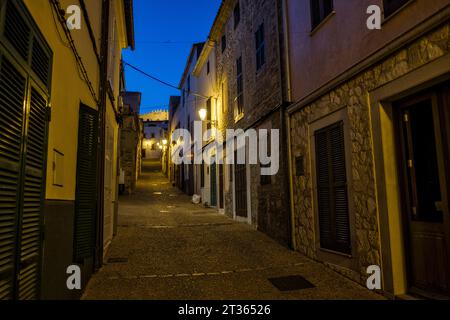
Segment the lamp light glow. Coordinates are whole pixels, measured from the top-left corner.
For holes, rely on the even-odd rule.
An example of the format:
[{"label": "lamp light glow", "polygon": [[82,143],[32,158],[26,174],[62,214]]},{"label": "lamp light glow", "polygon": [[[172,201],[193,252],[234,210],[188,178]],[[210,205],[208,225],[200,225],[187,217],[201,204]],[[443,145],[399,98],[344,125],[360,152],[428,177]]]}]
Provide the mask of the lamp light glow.
[{"label": "lamp light glow", "polygon": [[199,111],[199,115],[201,120],[204,121],[205,121],[207,114],[207,110],[205,108],[201,108]]}]

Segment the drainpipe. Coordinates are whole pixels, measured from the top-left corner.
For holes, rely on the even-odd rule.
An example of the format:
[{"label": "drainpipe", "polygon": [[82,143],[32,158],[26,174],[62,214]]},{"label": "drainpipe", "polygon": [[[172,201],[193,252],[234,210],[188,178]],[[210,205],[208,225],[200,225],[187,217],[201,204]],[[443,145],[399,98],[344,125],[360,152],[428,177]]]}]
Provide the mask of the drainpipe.
[{"label": "drainpipe", "polygon": [[[284,115],[287,135],[286,139],[287,143],[287,155],[288,169],[287,171],[289,179],[289,185],[288,192],[290,200],[290,205],[291,219],[290,223],[291,241],[291,245],[294,250],[296,250],[295,229],[295,219],[294,194],[293,189],[294,191],[294,170],[293,172],[291,137],[290,133],[291,131],[291,119],[289,115],[285,111]],[[285,62],[284,70],[286,79],[286,92],[288,101],[292,101],[292,93],[290,61],[290,52],[289,31],[288,0],[282,0],[282,10],[284,33]]]},{"label": "drainpipe", "polygon": [[[286,142],[281,144],[281,153],[288,156],[283,157],[282,166],[283,174],[289,182],[284,184],[284,193],[286,196],[286,200],[289,204],[289,214],[287,230],[289,242],[288,243],[291,248],[295,249],[294,232],[294,215],[292,187],[292,164],[290,150],[290,129],[289,118],[287,115],[287,109],[291,102],[291,83],[289,51],[289,40],[288,36],[289,26],[287,12],[287,0],[278,0],[277,10],[281,15],[278,21],[279,48],[280,78],[280,82],[282,86],[280,114],[281,141]],[[280,37],[280,30],[283,34],[283,38]]]},{"label": "drainpipe", "polygon": [[98,107],[99,111],[99,139],[97,171],[98,179],[98,188],[97,211],[98,213],[96,227],[96,242],[95,269],[97,270],[102,267],[104,251],[103,245],[104,211],[104,189],[105,147],[106,117],[106,106],[108,86],[108,79],[107,75],[108,63],[108,54],[109,50],[108,46],[109,30],[110,0],[102,0],[101,43],[100,56],[101,60],[100,69],[100,82],[99,87],[100,103]]}]

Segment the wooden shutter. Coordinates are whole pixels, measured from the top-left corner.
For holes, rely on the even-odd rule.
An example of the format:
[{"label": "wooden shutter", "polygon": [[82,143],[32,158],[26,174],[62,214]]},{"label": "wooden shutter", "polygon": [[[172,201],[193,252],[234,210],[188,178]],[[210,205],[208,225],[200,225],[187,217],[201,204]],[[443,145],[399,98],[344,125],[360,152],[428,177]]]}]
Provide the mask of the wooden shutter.
[{"label": "wooden shutter", "polygon": [[74,249],[75,261],[82,262],[86,258],[93,257],[94,253],[95,239],[95,221],[97,206],[97,154],[98,132],[98,112],[86,106],[80,105],[79,130],[77,170],[75,220],[75,226]]},{"label": "wooden shutter", "polygon": [[14,299],[15,265],[17,222],[17,218],[19,214],[18,207],[20,203],[19,198],[22,150],[24,103],[26,87],[26,79],[4,56],[0,56],[1,61],[0,70],[0,111],[1,115],[0,120],[0,299]]},{"label": "wooden shutter", "polygon": [[[40,34],[30,15],[21,1],[1,1],[1,17],[2,32],[0,36],[0,109],[2,116],[0,120],[0,299],[35,299],[39,298],[42,233],[42,215],[45,190],[48,116],[48,100],[47,89],[50,84],[51,51]],[[40,45],[31,47],[32,40]],[[38,83],[46,82],[39,90]],[[34,69],[46,71],[32,73]],[[34,61],[31,67],[32,56]]]},{"label": "wooden shutter", "polygon": [[42,210],[45,185],[45,173],[47,130],[47,99],[32,86],[29,95],[29,110],[25,109],[24,104],[26,100],[26,79],[4,55],[1,62],[0,83],[0,110],[6,116],[1,118],[0,141],[1,157],[0,182],[1,186],[0,199],[0,299],[12,298],[25,299],[38,299],[39,293],[42,215]]},{"label": "wooden shutter", "polygon": [[47,108],[47,101],[43,94],[33,87],[31,87],[30,100],[30,108],[28,112],[28,117],[25,170],[24,175],[23,204],[20,227],[20,257],[18,287],[18,298],[22,300],[27,299],[35,299],[39,297],[39,292],[41,245],[41,234],[43,199],[45,187],[45,183],[47,144],[47,123],[48,119]]},{"label": "wooden shutter", "polygon": [[350,231],[348,205],[347,180],[345,158],[345,150],[343,122],[338,123],[316,132],[315,136],[317,188],[320,239],[321,247],[327,249],[349,254],[351,253]]},{"label": "wooden shutter", "polygon": [[34,38],[33,41],[32,53],[31,64],[31,68],[36,74],[38,78],[42,81],[45,86],[48,86],[50,74],[51,61],[51,57],[49,55],[44,49],[42,45],[37,38]]},{"label": "wooden shutter", "polygon": [[14,1],[8,1],[6,7],[4,33],[5,38],[6,38],[22,58],[27,62],[28,62],[30,44],[31,40],[31,30],[21,13],[13,2]]}]

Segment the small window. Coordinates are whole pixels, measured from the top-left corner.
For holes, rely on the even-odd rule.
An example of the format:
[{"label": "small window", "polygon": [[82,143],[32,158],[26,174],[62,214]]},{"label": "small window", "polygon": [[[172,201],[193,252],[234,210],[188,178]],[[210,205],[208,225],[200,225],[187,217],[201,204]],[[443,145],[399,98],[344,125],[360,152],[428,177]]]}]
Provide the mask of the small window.
[{"label": "small window", "polygon": [[411,0],[383,0],[384,12],[384,14],[385,18],[389,17],[402,7]]},{"label": "small window", "polygon": [[224,53],[224,50],[225,52],[227,46],[226,35],[223,35],[221,41],[221,45],[222,53]]},{"label": "small window", "polygon": [[242,57],[241,57],[236,60],[237,79],[237,86],[236,105],[236,109],[237,115],[239,115],[243,113],[244,109],[244,91],[243,76]]},{"label": "small window", "polygon": [[310,1],[311,5],[312,29],[314,29],[319,26],[321,22],[327,18],[333,11],[333,0],[312,0]]},{"label": "small window", "polygon": [[210,61],[208,61],[207,64],[207,73],[209,76],[210,72]]},{"label": "small window", "polygon": [[265,63],[265,51],[264,30],[264,24],[261,24],[256,33],[255,33],[256,53],[256,66],[257,70],[260,70],[261,68]]},{"label": "small window", "polygon": [[235,30],[238,26],[240,22],[241,16],[240,8],[240,4],[239,1],[238,1],[234,9],[234,28]]}]

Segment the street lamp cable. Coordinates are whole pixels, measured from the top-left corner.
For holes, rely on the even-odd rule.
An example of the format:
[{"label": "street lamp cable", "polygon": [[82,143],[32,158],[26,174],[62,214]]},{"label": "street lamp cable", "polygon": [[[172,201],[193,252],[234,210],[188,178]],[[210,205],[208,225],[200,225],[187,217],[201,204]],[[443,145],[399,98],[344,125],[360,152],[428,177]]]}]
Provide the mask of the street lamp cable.
[{"label": "street lamp cable", "polygon": [[[178,90],[183,90],[178,86],[176,86],[160,79],[151,75],[148,73],[135,66],[130,64],[127,62],[123,60],[123,64],[128,66],[134,70],[148,77],[153,80],[171,88]],[[188,93],[205,99],[209,99],[213,97],[208,97],[201,94],[190,91],[187,91]]]}]

